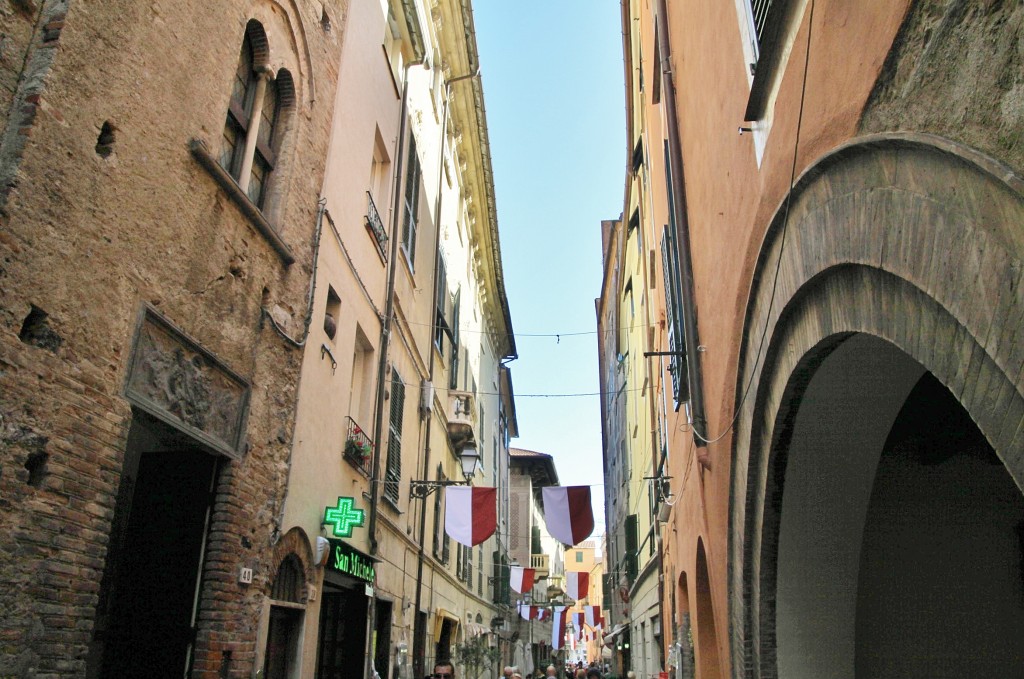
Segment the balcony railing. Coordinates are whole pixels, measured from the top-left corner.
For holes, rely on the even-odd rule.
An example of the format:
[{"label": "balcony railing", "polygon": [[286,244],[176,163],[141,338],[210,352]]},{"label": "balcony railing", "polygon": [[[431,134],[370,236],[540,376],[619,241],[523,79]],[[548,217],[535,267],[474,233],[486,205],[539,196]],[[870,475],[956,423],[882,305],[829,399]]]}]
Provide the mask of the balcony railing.
[{"label": "balcony railing", "polygon": [[343,457],[366,477],[370,476],[370,468],[373,446],[371,439],[351,417],[347,417],[347,431],[343,451]]},{"label": "balcony railing", "polygon": [[367,213],[365,219],[367,229],[373,237],[382,258],[387,259],[386,248],[388,237],[385,231],[382,221],[371,194],[367,191]]},{"label": "balcony railing", "polygon": [[531,568],[535,569],[537,578],[547,577],[550,570],[550,556],[547,554],[531,554]]}]

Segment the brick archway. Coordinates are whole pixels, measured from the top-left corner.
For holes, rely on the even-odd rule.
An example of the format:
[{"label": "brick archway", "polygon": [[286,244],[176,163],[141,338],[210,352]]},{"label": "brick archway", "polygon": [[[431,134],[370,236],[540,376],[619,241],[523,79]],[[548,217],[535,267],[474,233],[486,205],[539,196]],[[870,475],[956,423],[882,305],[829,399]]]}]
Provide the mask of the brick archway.
[{"label": "brick archway", "polygon": [[[304,530],[299,527],[293,527],[284,534],[274,547],[273,558],[268,571],[268,586],[272,586],[274,578],[279,571],[283,562],[291,556],[297,558],[301,568],[305,584],[309,585],[315,583],[314,561],[315,561],[310,542]],[[303,587],[302,603],[306,603],[305,599],[309,588]]]},{"label": "brick archway", "polygon": [[[778,211],[762,248],[747,309],[737,394],[753,379],[751,394],[742,405],[733,447],[730,519],[730,603],[732,668],[735,677],[775,677],[774,587],[778,509],[782,480],[772,472],[776,450],[784,447],[786,424],[798,404],[800,390],[828,351],[853,333],[864,333],[889,342],[933,374],[954,395],[994,449],[1019,488],[1024,487],[1024,335],[1017,332],[1024,324],[1024,266],[1024,182],[996,161],[943,139],[922,135],[886,135],[858,139],[828,154],[802,175],[794,190],[774,304],[769,302],[781,244],[782,210]],[[763,356],[757,357],[759,338],[766,325],[768,330]]]}]

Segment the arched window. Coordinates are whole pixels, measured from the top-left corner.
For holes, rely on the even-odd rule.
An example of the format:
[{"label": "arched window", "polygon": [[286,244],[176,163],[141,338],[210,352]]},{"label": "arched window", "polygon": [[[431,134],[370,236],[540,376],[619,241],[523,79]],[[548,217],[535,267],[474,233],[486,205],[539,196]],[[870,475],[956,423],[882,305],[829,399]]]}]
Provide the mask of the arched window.
[{"label": "arched window", "polygon": [[252,19],[247,25],[229,102],[219,160],[222,167],[231,175],[253,203],[262,210],[265,206],[271,177],[276,161],[283,112],[294,103],[294,88],[290,73],[282,68],[275,77],[267,62],[269,53],[266,35],[260,23]]},{"label": "arched window", "polygon": [[303,574],[301,562],[294,554],[290,554],[281,563],[273,584],[270,597],[275,600],[303,604],[305,599],[304,592],[305,581]]}]

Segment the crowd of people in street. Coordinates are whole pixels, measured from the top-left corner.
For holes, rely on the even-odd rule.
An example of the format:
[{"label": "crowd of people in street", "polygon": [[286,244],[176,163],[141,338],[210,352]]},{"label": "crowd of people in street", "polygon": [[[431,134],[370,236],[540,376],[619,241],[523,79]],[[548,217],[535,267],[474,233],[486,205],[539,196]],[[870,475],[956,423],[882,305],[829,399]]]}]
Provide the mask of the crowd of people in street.
[{"label": "crowd of people in street", "polygon": [[[553,665],[548,665],[544,672],[539,668],[526,676],[519,671],[518,667],[512,666],[505,666],[501,676],[497,679],[621,679],[613,673],[607,663],[603,665],[596,663],[592,663],[588,666],[581,662],[574,664],[567,663],[561,672]],[[432,674],[427,676],[426,679],[456,679],[454,665],[446,660],[436,664]],[[624,679],[635,679],[635,673],[631,671],[626,673]]]}]

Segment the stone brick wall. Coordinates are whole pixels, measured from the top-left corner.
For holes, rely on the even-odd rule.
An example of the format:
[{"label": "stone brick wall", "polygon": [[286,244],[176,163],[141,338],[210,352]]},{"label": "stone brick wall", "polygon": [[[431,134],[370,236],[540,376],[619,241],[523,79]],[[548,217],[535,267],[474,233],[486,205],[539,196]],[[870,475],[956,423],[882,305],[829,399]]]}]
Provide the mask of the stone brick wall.
[{"label": "stone brick wall", "polygon": [[[347,2],[243,2],[227,0],[81,2],[13,0],[0,9],[0,80],[9,112],[0,147],[0,465],[0,676],[83,676],[131,415],[123,391],[136,323],[144,304],[157,310],[251,384],[243,457],[222,465],[207,549],[194,676],[251,675],[259,604],[269,582],[291,440],[300,353],[267,325],[261,308],[271,309],[295,339],[302,336],[314,233]],[[287,66],[295,78],[298,97],[281,166],[292,169],[275,188],[274,226],[297,261],[289,267],[188,150],[193,138],[217,149],[245,25],[251,17],[264,22],[274,67]],[[245,565],[256,570],[252,586],[238,585],[238,569]]]},{"label": "stone brick wall", "polygon": [[1024,167],[1024,42],[1020,37],[1024,20],[1024,5],[996,0],[918,0],[912,5],[868,101],[861,122],[861,133],[913,130],[935,134],[971,146],[1005,162],[1021,173]]}]

